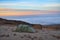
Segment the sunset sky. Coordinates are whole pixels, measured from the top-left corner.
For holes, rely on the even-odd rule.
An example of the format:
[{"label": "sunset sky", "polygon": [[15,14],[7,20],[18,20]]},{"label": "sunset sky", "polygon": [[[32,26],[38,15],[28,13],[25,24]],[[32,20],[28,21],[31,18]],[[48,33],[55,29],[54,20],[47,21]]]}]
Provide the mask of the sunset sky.
[{"label": "sunset sky", "polygon": [[[44,13],[41,13],[36,11],[34,12],[34,11],[23,11],[21,12],[21,11],[11,11],[12,9],[20,9],[20,10],[23,9],[23,10],[60,10],[59,8],[60,8],[60,0],[0,0],[0,16],[12,16],[12,15],[35,15],[40,13],[41,14],[44,14]],[[11,9],[10,11],[5,11],[6,9]],[[2,9],[4,9],[2,10]],[[2,10],[2,11],[1,11]],[[4,10],[4,11],[3,11]]]}]

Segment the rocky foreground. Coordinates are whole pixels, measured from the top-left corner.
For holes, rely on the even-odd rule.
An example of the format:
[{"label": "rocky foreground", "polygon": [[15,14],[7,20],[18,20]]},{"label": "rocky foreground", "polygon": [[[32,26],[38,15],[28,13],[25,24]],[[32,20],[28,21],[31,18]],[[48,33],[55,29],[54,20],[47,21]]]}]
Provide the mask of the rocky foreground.
[{"label": "rocky foreground", "polygon": [[60,30],[46,30],[44,29],[40,30],[36,29],[37,32],[35,33],[26,33],[22,32],[24,33],[18,32],[14,32],[12,31],[16,29],[16,26],[12,25],[0,25],[0,40],[60,40]]},{"label": "rocky foreground", "polygon": [[[0,20],[0,40],[60,40],[60,25],[45,25],[47,26],[43,25],[42,26],[38,24],[33,24],[35,25],[27,23],[27,24],[32,25],[32,27],[37,31],[34,33],[30,33],[20,32],[16,32],[12,31],[15,30],[17,26],[18,23],[20,23],[18,24],[23,23],[21,22],[19,21],[20,22],[14,21],[14,22],[10,20],[10,21],[3,19],[5,20],[1,19]],[[13,24],[16,22],[17,24]],[[25,22],[23,22],[24,23],[25,25]]]}]

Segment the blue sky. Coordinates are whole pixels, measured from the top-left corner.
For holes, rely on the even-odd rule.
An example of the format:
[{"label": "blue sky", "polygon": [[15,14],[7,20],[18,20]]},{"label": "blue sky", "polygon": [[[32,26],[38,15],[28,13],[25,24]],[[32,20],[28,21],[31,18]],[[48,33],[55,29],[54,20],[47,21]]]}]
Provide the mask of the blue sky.
[{"label": "blue sky", "polygon": [[40,10],[54,10],[52,9],[56,10],[60,10],[59,7],[60,9],[60,0],[0,0],[0,8],[6,8],[19,9],[27,9]]}]

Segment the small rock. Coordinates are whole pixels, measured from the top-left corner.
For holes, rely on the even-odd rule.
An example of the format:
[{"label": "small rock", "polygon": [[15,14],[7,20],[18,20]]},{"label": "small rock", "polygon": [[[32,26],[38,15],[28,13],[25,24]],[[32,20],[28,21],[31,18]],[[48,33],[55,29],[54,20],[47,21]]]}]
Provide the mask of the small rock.
[{"label": "small rock", "polygon": [[24,38],[22,35],[21,38]]},{"label": "small rock", "polygon": [[16,36],[16,34],[13,35]]},{"label": "small rock", "polygon": [[6,35],[2,34],[4,35],[0,35],[0,37],[4,37]]},{"label": "small rock", "polygon": [[9,35],[4,35],[7,37],[9,37]]}]

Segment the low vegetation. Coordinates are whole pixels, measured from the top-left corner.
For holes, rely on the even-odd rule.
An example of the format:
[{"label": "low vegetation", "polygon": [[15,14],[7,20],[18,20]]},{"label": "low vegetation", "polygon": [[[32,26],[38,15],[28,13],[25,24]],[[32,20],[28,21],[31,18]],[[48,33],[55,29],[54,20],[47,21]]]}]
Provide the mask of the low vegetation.
[{"label": "low vegetation", "polygon": [[19,24],[21,25],[18,25],[15,31],[18,32],[27,32],[32,33],[36,31],[31,27],[33,26],[23,24]]}]

